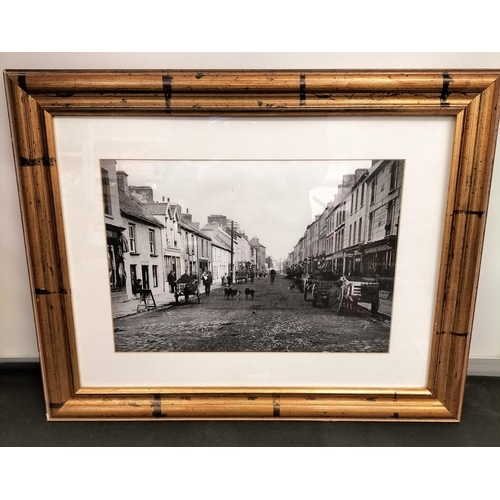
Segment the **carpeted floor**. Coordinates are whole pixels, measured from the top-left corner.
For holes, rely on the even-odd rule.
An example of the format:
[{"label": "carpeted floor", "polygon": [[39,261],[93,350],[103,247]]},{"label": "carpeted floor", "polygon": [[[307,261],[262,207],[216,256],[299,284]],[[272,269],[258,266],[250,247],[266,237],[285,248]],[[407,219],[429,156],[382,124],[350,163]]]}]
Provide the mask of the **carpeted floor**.
[{"label": "carpeted floor", "polygon": [[403,446],[420,447],[498,447],[500,443],[500,377],[471,377],[467,379],[462,421],[458,423],[426,423],[328,422],[189,421],[175,422],[46,422],[40,368],[35,364],[0,364],[0,446],[21,447],[27,446],[36,447],[110,447],[139,446],[146,447],[213,446],[240,446],[371,447],[399,447]]}]

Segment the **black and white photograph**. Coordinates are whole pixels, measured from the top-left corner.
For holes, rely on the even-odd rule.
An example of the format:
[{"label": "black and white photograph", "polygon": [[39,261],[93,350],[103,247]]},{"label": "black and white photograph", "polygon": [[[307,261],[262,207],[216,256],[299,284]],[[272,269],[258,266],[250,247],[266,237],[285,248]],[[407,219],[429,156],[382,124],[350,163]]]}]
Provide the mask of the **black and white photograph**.
[{"label": "black and white photograph", "polygon": [[102,159],[100,163],[115,352],[222,352],[389,353],[398,238],[405,160],[230,160],[126,160]]}]

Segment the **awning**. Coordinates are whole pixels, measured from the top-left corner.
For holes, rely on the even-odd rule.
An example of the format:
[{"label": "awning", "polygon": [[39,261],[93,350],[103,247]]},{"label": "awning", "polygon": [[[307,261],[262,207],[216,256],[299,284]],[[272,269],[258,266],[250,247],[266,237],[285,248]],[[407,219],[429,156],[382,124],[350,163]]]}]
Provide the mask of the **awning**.
[{"label": "awning", "polygon": [[390,251],[388,250],[392,250],[395,248],[388,246],[390,245],[378,245],[380,246],[376,246],[369,248],[365,249],[364,253],[367,254],[371,254],[381,252]]},{"label": "awning", "polygon": [[379,240],[375,242],[368,243],[362,246],[362,252],[366,254],[371,254],[379,252],[384,252],[394,250],[396,246],[397,242],[397,236],[392,235],[384,239]]}]

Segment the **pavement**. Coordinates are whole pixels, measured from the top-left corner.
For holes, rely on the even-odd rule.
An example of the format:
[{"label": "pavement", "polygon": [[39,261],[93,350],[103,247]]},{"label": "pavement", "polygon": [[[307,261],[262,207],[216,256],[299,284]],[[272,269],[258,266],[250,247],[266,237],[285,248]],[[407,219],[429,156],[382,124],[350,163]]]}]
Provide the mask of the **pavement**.
[{"label": "pavement", "polygon": [[[378,314],[383,316],[391,320],[392,308],[392,295],[385,292],[380,292],[379,301],[379,307]],[[359,303],[360,306],[366,309],[370,310],[371,304]]]},{"label": "pavement", "polygon": [[[145,308],[141,307],[141,311],[138,311],[138,307],[141,303],[139,298],[135,298],[124,302],[114,302],[112,306],[113,319],[115,319],[145,312]],[[167,292],[153,293],[156,305],[156,309],[169,307],[175,303],[175,297],[173,293]],[[220,285],[212,285],[211,290],[223,287]],[[200,285],[200,294],[204,295],[204,288]]]}]

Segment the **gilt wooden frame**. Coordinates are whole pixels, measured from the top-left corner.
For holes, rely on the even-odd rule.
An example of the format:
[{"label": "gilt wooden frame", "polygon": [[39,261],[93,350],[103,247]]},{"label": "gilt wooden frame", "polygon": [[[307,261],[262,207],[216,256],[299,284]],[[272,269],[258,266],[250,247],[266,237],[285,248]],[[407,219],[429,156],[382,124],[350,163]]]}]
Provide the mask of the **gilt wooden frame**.
[{"label": "gilt wooden frame", "polygon": [[[171,71],[29,71],[7,70],[5,79],[42,371],[48,420],[119,420],[220,419],[438,421],[460,421],[474,308],[499,117],[498,104],[500,71]],[[71,297],[52,118],[62,116],[315,116],[336,115],[455,116],[455,128],[432,343],[427,387],[422,389],[279,388],[155,388],[85,389],[80,386],[77,363]]]}]

